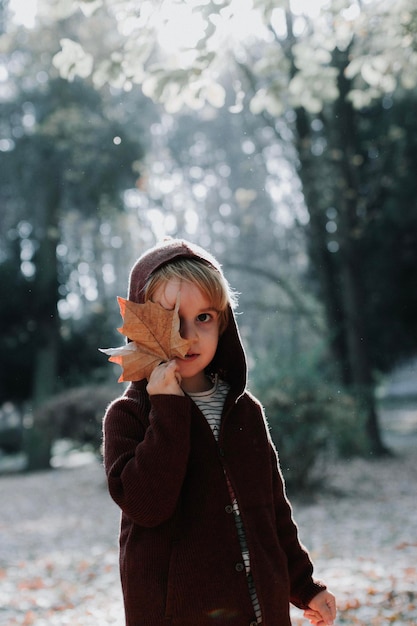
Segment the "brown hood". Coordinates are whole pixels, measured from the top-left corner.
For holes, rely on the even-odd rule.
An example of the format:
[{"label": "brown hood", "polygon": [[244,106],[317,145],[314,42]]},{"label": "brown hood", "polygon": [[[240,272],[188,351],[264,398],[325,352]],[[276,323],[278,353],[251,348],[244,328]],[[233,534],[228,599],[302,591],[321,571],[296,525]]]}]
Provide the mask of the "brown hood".
[{"label": "brown hood", "polygon": [[[130,275],[128,293],[128,299],[139,304],[144,302],[144,288],[151,273],[163,265],[177,258],[194,258],[208,262],[220,273],[222,273],[220,265],[212,255],[197,245],[184,240],[170,239],[150,249],[139,258],[133,267]],[[234,389],[236,394],[240,395],[246,387],[247,373],[246,359],[235,318],[232,310],[230,310],[229,323],[226,329],[220,338],[216,354],[209,368],[209,373],[218,373],[220,377],[230,383]]]}]

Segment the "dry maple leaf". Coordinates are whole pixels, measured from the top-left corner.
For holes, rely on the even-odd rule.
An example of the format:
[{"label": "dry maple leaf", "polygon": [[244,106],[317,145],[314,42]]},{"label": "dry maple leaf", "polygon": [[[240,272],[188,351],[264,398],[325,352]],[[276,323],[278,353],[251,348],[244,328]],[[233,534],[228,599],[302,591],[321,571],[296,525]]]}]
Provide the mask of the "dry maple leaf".
[{"label": "dry maple leaf", "polygon": [[159,304],[148,301],[144,304],[140,304],[118,297],[118,301],[123,321],[123,326],[117,330],[131,340],[127,345],[118,348],[100,349],[105,354],[109,355],[109,361],[119,364],[122,368],[122,374],[117,382],[134,381],[146,378],[148,379],[154,368],[162,362],[168,361],[176,357],[185,357],[191,342],[182,338],[179,333],[180,323],[178,312],[179,306],[179,296],[174,310],[167,310]]}]

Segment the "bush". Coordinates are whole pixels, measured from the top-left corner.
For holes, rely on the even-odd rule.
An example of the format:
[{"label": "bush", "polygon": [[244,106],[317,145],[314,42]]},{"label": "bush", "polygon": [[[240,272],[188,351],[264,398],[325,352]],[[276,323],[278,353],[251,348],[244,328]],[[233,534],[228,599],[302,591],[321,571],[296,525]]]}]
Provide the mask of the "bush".
[{"label": "bush", "polygon": [[282,381],[279,389],[271,389],[266,393],[265,408],[273,440],[277,447],[282,471],[289,490],[300,491],[318,487],[323,483],[330,461],[337,456],[347,457],[361,454],[365,451],[364,432],[361,414],[353,398],[346,393],[341,392],[326,384],[319,383],[313,384],[293,379]]},{"label": "bush", "polygon": [[55,396],[39,407],[34,414],[32,422],[24,431],[24,451],[27,456],[27,470],[31,471],[49,468],[53,444],[59,439],[68,439],[80,444],[89,444],[93,450],[99,452],[102,438],[102,421],[107,405],[122,392],[123,388],[112,385],[92,385],[71,389]]}]

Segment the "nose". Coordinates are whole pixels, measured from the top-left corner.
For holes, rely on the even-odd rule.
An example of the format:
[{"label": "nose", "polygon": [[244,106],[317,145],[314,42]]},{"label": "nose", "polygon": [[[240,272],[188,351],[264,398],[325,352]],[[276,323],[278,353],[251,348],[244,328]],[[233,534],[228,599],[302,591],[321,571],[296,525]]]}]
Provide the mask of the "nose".
[{"label": "nose", "polygon": [[182,319],[181,318],[180,323],[180,334],[183,339],[192,340],[194,340],[197,336],[196,330],[193,321],[189,321]]}]

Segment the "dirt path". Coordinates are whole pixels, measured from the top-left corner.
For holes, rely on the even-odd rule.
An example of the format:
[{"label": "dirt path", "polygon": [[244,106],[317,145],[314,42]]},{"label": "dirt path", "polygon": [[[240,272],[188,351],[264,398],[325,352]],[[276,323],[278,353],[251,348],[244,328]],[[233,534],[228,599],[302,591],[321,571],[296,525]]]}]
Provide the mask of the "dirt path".
[{"label": "dirt path", "polygon": [[[3,503],[0,521],[0,621],[1,625],[72,626],[123,626],[123,615],[117,565],[117,537],[119,513],[108,497],[101,467],[96,463],[77,468],[57,470],[29,475],[16,475],[0,477],[0,489]],[[416,588],[417,574],[417,519],[415,506],[417,491],[417,452],[409,447],[403,456],[383,461],[357,461],[336,465],[331,472],[332,493],[327,490],[312,503],[298,501],[293,505],[301,536],[313,555],[318,576],[326,579],[339,598],[340,613],[338,624],[371,626],[392,624],[410,626],[417,624]],[[299,620],[299,613],[294,611],[294,626],[307,622]]]},{"label": "dirt path", "polygon": [[[392,458],[383,460],[359,460],[336,464],[331,469],[325,491],[308,502],[298,499],[293,504],[301,538],[312,554],[317,576],[326,580],[338,598],[339,614],[337,624],[352,626],[417,626],[417,403],[398,398],[385,403],[380,410],[384,439],[398,454]],[[0,518],[0,624],[6,626],[124,626],[117,558],[118,510],[108,496],[101,465],[92,462],[75,468],[62,468],[41,473],[0,476],[1,509]],[[293,610],[293,626],[307,624],[298,610]],[[407,380],[414,390],[414,377]]]}]

